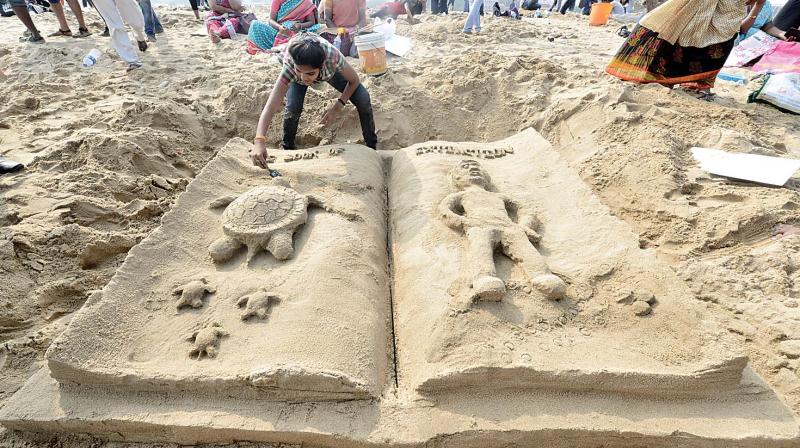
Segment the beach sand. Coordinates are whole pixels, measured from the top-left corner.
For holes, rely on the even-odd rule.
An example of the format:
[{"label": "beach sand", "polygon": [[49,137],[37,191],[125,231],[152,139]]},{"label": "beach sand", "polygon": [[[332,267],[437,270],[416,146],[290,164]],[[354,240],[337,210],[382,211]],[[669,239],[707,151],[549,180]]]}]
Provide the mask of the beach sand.
[{"label": "beach sand", "polygon": [[[711,315],[740,339],[754,367],[779,393],[796,415],[800,417],[800,235],[773,240],[770,233],[777,223],[800,223],[800,174],[778,189],[713,177],[697,169],[688,149],[694,145],[800,159],[800,128],[797,117],[762,104],[746,104],[749,88],[719,81],[715,102],[701,101],[684,92],[653,85],[637,86],[607,76],[602,69],[622,42],[616,21],[605,27],[590,28],[583,17],[569,16],[513,21],[486,17],[481,35],[462,35],[463,12],[445,17],[424,16],[413,28],[401,21],[397,33],[414,38],[414,49],[405,59],[391,58],[388,75],[363,80],[372,98],[381,150],[393,150],[430,140],[487,142],[505,138],[531,126],[547,138],[606,206],[638,232],[640,248],[652,250],[682,278]],[[44,364],[44,352],[90,294],[106,285],[130,249],[154,230],[188,183],[231,137],[252,139],[258,117],[280,68],[270,55],[247,56],[243,39],[212,44],[187,8],[157,7],[165,31],[143,56],[144,68],[129,73],[101,35],[103,21],[92,11],[86,13],[93,35],[89,39],[51,38],[44,46],[16,43],[24,28],[16,18],[1,18],[4,39],[0,43],[0,155],[28,164],[26,171],[0,178],[0,405]],[[360,143],[362,133],[352,106],[328,129],[318,121],[334,98],[328,87],[309,91],[297,141],[302,148],[331,143]],[[34,440],[0,429],[0,446],[88,446],[86,441],[72,436]],[[33,17],[44,35],[58,28],[54,15],[48,14]],[[95,68],[81,68],[82,57],[94,47],[104,52]],[[280,140],[280,117],[268,134],[271,148]],[[92,447],[135,446],[94,440]],[[67,12],[73,31],[78,26]]]}]

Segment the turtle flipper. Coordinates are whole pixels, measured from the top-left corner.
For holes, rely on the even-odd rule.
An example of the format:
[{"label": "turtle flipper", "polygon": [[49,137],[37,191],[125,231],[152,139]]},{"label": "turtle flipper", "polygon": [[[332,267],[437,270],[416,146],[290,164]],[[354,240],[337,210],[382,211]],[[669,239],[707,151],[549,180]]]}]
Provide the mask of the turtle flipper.
[{"label": "turtle flipper", "polygon": [[226,196],[218,198],[213,201],[209,204],[209,209],[213,209],[229,205],[229,204],[235,200],[237,196],[231,196]]},{"label": "turtle flipper", "polygon": [[271,237],[266,245],[266,249],[277,259],[282,261],[291,258],[294,252],[293,241],[293,233],[294,229],[284,229],[275,232]]},{"label": "turtle flipper", "polygon": [[236,251],[240,249],[243,245],[242,243],[231,238],[223,237],[213,242],[208,249],[210,255],[213,260],[217,262],[223,262],[227,261],[235,255]]}]

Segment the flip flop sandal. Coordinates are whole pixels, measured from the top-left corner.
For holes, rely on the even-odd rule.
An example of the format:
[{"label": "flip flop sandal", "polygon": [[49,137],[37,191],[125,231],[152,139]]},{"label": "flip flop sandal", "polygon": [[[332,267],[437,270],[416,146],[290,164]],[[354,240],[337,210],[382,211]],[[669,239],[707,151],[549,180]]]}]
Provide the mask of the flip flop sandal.
[{"label": "flip flop sandal", "polygon": [[29,36],[25,37],[20,37],[19,40],[20,42],[29,43],[39,44],[43,44],[45,41],[44,37],[39,36],[38,38],[31,35]]},{"label": "flip flop sandal", "polygon": [[145,41],[137,41],[139,50],[142,52],[144,52],[147,50],[148,46],[147,42]]},{"label": "flip flop sandal", "polygon": [[84,28],[79,28],[79,29],[78,33],[73,35],[73,38],[84,38],[92,35],[92,34],[88,29]]},{"label": "flip flop sandal", "polygon": [[70,29],[65,31],[59,29],[59,30],[55,32],[48,35],[48,37],[70,37],[73,35]]},{"label": "flip flop sandal", "polygon": [[140,63],[130,63],[127,68],[126,71],[129,72],[142,68],[142,64]]}]

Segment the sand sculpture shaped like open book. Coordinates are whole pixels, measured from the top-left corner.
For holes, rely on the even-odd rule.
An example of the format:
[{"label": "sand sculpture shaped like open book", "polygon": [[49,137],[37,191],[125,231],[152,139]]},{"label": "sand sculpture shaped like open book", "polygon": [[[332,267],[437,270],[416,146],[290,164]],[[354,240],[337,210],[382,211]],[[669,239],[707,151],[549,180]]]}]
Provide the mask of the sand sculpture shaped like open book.
[{"label": "sand sculpture shaped like open book", "polygon": [[[168,440],[190,442],[238,439],[282,441],[281,436],[334,446],[346,439],[357,443],[423,443],[439,435],[494,430],[545,437],[538,430],[551,427],[549,404],[569,415],[560,428],[586,430],[583,413],[614,413],[596,428],[653,435],[627,411],[661,405],[657,434],[680,434],[695,429],[705,437],[740,437],[742,429],[759,441],[765,433],[786,441],[798,435],[784,408],[746,367],[747,358],[669,268],[638,246],[638,238],[625,223],[615,218],[539,134],[530,130],[496,144],[423,144],[385,155],[353,144],[336,151],[317,150],[317,157],[273,164],[283,175],[277,182],[249,164],[246,141],[232,140],[194,179],[153,234],[135,247],[102,293],[89,301],[47,352],[48,375],[35,377],[0,414],[0,421],[15,428],[38,429],[26,416],[31,402],[40,423],[69,412],[76,429],[95,431],[94,419],[180,427],[180,403],[195,403],[213,422],[210,427],[242,432],[172,432]],[[93,408],[84,391],[97,389],[143,407],[138,412]],[[490,417],[479,425],[473,388],[485,401],[527,417]],[[160,414],[169,424],[149,418],[151,402],[139,393],[173,394],[176,401]],[[741,419],[712,404],[723,395],[737,404],[741,394]],[[690,408],[714,421],[707,428],[677,415]],[[52,412],[48,403],[86,408]],[[758,383],[759,394],[741,393],[743,385]],[[278,151],[277,161],[292,154]],[[398,426],[418,429],[398,433]],[[309,403],[306,410],[291,403]],[[671,399],[689,400],[678,406]],[[742,418],[753,424],[743,429]]]},{"label": "sand sculpture shaped like open book", "polygon": [[[538,151],[519,140],[505,157],[486,159],[411,148],[394,155],[388,182],[388,215],[394,270],[389,274],[383,173],[379,155],[355,149],[286,166],[283,177],[273,180],[248,165],[243,152],[224,151],[192,183],[158,231],[133,250],[98,302],[88,306],[47,354],[51,371],[60,382],[124,383],[135,388],[192,389],[200,384],[229,393],[267,392],[277,396],[312,399],[379,396],[391,373],[390,282],[394,282],[399,380],[429,394],[466,386],[612,390],[642,393],[713,393],[716,388],[736,387],[746,361],[727,340],[723,331],[702,319],[701,307],[669,270],[637,246],[636,236],[605,209],[551,151]],[[209,353],[187,344],[186,339],[216,324],[225,329],[226,337],[214,339]],[[205,294],[190,307],[169,306],[176,286],[186,283]],[[259,291],[282,299],[240,318],[248,297]]]}]

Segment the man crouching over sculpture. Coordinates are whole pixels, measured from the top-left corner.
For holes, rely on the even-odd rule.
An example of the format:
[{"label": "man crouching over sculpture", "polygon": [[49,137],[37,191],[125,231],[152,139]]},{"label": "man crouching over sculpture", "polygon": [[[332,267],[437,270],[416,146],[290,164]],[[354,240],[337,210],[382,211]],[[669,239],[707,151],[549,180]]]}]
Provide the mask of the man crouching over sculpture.
[{"label": "man crouching over sculpture", "polygon": [[492,191],[490,178],[477,161],[463,160],[450,171],[450,181],[457,192],[448,195],[439,205],[440,216],[447,226],[466,235],[468,241],[465,261],[472,287],[471,299],[500,301],[505,293],[505,283],[497,276],[493,253],[498,248],[513,261],[521,266],[532,285],[549,299],[558,300],[565,296],[566,286],[563,280],[550,272],[543,257],[534,246],[541,238],[537,231],[540,223],[536,216],[527,211],[523,205],[501,193]]}]

